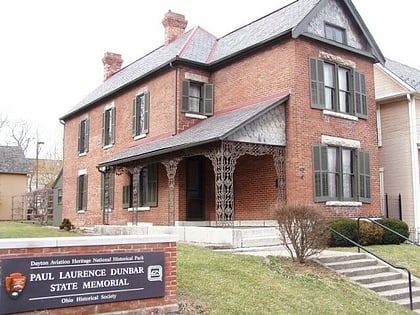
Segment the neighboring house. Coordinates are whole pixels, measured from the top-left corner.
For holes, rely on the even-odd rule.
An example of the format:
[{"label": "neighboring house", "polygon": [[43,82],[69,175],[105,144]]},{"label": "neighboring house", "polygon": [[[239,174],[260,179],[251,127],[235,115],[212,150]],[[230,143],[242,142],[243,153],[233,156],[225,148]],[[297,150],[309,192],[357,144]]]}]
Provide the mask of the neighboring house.
[{"label": "neighboring house", "polygon": [[28,159],[28,161],[31,165],[33,170],[31,176],[30,186],[30,190],[33,191],[39,189],[47,188],[51,188],[55,180],[62,169],[63,161],[54,159],[38,159],[38,161],[35,159]]},{"label": "neighboring house", "polygon": [[105,68],[104,82],[60,119],[65,122],[63,184],[63,215],[77,226],[100,224],[122,224],[148,222],[159,225],[203,225],[220,226],[273,224],[273,205],[277,202],[316,204],[330,217],[380,216],[379,175],[373,64],[385,60],[351,0],[298,0],[218,39],[199,26],[184,33],[187,23],[184,16],[170,11],[164,16],[165,44],[122,69],[122,55],[106,53],[103,60]]},{"label": "neighboring house", "polygon": [[62,188],[63,184],[63,180],[62,169],[57,176],[53,184],[52,183],[53,195],[53,222],[52,222],[54,226],[58,226],[61,224],[62,220],[62,206],[63,190]]},{"label": "neighboring house", "polygon": [[0,220],[12,220],[12,206],[13,208],[12,200],[13,196],[20,195],[27,192],[28,183],[28,179],[32,170],[26,158],[22,149],[18,146],[0,146]]},{"label": "neighboring house", "polygon": [[[382,193],[394,196],[401,194],[402,212],[402,220],[406,222],[411,229],[416,229],[420,234],[420,194],[419,173],[420,169],[419,162],[420,128],[420,71],[398,62],[387,59],[385,65],[375,65],[375,86],[377,107],[378,127],[379,164],[382,175],[381,180]],[[392,213],[390,216],[399,218],[399,214]],[[386,208],[382,212],[386,214]]]}]

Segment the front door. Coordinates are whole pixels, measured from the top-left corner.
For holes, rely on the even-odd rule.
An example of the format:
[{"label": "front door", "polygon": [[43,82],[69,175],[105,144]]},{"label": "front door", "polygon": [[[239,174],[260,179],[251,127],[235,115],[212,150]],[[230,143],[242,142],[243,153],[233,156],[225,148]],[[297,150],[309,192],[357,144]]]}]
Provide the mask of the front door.
[{"label": "front door", "polygon": [[187,220],[204,220],[204,161],[203,157],[193,157],[187,159],[186,168],[186,188],[187,210]]}]

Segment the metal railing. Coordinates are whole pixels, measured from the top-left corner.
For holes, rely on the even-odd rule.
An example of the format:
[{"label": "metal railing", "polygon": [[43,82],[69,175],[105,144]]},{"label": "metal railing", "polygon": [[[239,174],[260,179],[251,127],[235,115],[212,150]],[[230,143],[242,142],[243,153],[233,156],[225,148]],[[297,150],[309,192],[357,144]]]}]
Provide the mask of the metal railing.
[{"label": "metal railing", "polygon": [[369,250],[358,243],[352,240],[346,236],[337,231],[330,227],[330,231],[338,235],[346,240],[358,248],[359,253],[361,249],[378,259],[391,267],[395,269],[403,270],[407,272],[408,278],[409,297],[410,303],[410,309],[413,310],[413,302],[412,281],[412,276],[410,271],[405,267],[401,266],[397,266],[388,261]]}]

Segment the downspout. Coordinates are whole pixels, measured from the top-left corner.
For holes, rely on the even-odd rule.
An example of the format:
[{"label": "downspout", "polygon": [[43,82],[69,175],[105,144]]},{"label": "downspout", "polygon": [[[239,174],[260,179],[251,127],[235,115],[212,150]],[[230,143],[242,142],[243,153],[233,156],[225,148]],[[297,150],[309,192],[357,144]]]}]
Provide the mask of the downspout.
[{"label": "downspout", "polygon": [[414,226],[416,229],[420,228],[420,190],[419,175],[420,177],[419,168],[419,157],[418,152],[417,141],[416,114],[416,103],[414,97],[414,93],[407,93],[407,97],[409,114],[409,122],[411,157],[412,172],[413,200],[413,206]]},{"label": "downspout", "polygon": [[174,97],[174,130],[172,134],[172,136],[173,136],[177,135],[177,112],[178,108],[177,103],[177,85],[178,79],[177,81],[178,72],[178,68],[173,66],[172,62],[170,62],[169,65],[172,69],[175,69],[174,86],[175,84]]}]

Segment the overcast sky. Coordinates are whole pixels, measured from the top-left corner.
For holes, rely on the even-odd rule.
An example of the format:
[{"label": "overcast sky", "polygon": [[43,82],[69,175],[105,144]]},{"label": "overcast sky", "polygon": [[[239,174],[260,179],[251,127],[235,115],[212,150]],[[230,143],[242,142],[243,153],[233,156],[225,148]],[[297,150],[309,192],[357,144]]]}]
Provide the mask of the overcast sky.
[{"label": "overcast sky", "polygon": [[[175,12],[184,14],[188,22],[187,30],[199,25],[214,35],[220,37],[291,2],[290,0],[271,0],[249,1],[223,0],[204,1],[200,0],[156,0],[150,1],[128,0],[0,0],[0,32],[1,36],[0,59],[0,113],[2,117],[6,116],[11,120],[22,119],[30,123],[34,130],[38,130],[39,140],[47,144],[41,155],[61,142],[59,117],[66,113],[92,90],[102,83],[103,77],[102,56],[107,51],[123,54],[124,67],[163,44],[164,34],[161,22],[164,15],[169,9]],[[386,57],[420,69],[418,33],[418,14],[420,10],[420,0],[352,0],[383,53]],[[28,154],[33,157],[36,151],[32,148]],[[4,137],[0,134],[0,143],[4,143]]]}]

